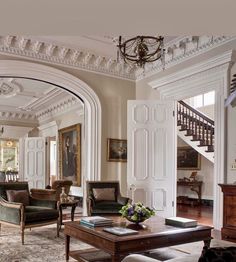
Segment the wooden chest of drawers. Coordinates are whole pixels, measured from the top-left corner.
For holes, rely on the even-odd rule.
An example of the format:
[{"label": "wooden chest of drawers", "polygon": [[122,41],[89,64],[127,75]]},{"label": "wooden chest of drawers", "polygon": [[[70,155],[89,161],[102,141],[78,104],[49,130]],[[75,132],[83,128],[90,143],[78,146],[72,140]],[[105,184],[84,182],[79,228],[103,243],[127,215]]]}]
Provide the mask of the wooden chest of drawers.
[{"label": "wooden chest of drawers", "polygon": [[236,242],[236,184],[219,184],[222,190],[224,196],[223,201],[224,201],[223,206],[223,220],[222,235],[222,239],[229,240]]}]

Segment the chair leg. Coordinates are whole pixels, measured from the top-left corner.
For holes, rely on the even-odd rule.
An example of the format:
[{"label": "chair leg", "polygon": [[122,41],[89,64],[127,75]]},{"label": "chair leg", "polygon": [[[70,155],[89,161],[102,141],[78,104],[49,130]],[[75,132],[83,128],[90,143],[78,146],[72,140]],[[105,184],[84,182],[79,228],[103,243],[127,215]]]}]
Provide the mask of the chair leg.
[{"label": "chair leg", "polygon": [[24,228],[22,228],[21,231],[21,237],[22,245],[24,245]]},{"label": "chair leg", "polygon": [[57,237],[59,237],[60,225],[59,226],[60,222],[60,218],[58,218],[57,223]]}]

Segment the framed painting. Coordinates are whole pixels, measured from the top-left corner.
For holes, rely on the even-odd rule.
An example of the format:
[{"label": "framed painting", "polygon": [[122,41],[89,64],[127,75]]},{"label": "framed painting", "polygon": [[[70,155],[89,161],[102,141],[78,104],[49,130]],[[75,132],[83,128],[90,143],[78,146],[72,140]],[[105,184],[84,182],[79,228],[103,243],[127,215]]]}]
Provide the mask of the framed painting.
[{"label": "framed painting", "polygon": [[197,151],[190,147],[178,147],[177,150],[177,169],[180,170],[200,170],[201,160],[200,154]]},{"label": "framed painting", "polygon": [[59,166],[60,178],[64,180],[70,180],[72,181],[74,186],[81,186],[81,124],[77,124],[72,126],[64,128],[60,130],[59,131]]},{"label": "framed painting", "polygon": [[107,143],[107,159],[108,161],[117,162],[127,162],[127,140],[121,139],[114,139],[108,138]]}]

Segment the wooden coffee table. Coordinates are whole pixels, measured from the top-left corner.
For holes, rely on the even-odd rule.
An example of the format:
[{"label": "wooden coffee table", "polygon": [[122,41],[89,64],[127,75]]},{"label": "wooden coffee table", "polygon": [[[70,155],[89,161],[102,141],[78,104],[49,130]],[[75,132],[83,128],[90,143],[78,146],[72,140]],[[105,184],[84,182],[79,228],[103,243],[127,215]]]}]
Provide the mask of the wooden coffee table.
[{"label": "wooden coffee table", "polygon": [[[120,261],[125,256],[131,253],[142,252],[158,248],[182,244],[199,241],[204,241],[204,247],[208,248],[210,246],[211,236],[211,231],[212,227],[200,225],[190,228],[179,228],[166,225],[163,218],[155,216],[156,217],[151,218],[143,223],[147,227],[143,229],[140,229],[138,235],[122,236],[118,236],[104,232],[102,227],[90,228],[79,224],[79,221],[73,222],[66,222],[64,232],[65,235],[66,261],[68,261],[70,256],[76,252],[70,251],[70,237],[76,238],[101,250],[102,250],[111,255],[111,261],[114,262]],[[116,226],[134,227],[134,225],[119,217],[113,217]]]}]

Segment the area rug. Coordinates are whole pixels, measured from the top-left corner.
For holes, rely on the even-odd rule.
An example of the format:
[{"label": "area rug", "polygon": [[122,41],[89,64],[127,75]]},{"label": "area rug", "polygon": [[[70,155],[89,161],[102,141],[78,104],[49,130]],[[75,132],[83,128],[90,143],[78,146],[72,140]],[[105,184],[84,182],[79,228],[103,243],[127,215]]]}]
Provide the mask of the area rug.
[{"label": "area rug", "polygon": [[[43,227],[34,228],[30,231],[29,229],[25,230],[25,244],[21,246],[21,238],[19,229],[2,225],[0,237],[0,262],[52,262],[56,261],[61,262],[65,262],[65,242],[64,238],[63,229],[60,233],[60,237],[56,237],[56,225],[52,225]],[[91,248],[90,246],[72,238],[71,237],[71,242],[70,249],[75,250]],[[70,258],[70,261],[75,261],[74,259]]]},{"label": "area rug", "polygon": [[[0,262],[61,262],[65,262],[65,244],[64,235],[62,230],[59,237],[56,237],[56,225],[44,226],[46,227],[33,228],[25,231],[25,245],[21,245],[21,239],[19,230],[15,228],[2,225],[0,237]],[[195,257],[199,257],[201,253],[203,245],[203,241],[174,246],[166,248],[162,248],[144,254],[159,260],[164,261],[173,258],[183,258],[189,255],[198,255]],[[70,250],[82,250],[91,248],[92,247],[75,239],[71,238]],[[212,240],[211,246],[230,246],[235,245],[235,243],[219,240]],[[76,260],[69,258],[71,262]]]}]

